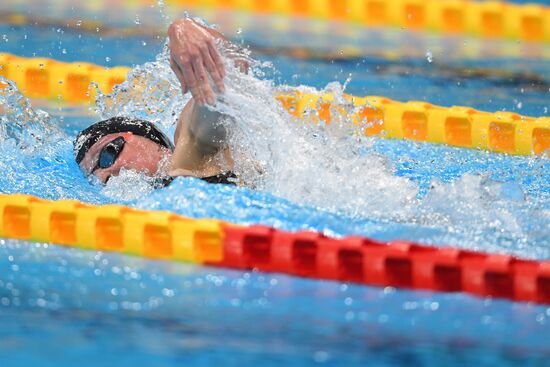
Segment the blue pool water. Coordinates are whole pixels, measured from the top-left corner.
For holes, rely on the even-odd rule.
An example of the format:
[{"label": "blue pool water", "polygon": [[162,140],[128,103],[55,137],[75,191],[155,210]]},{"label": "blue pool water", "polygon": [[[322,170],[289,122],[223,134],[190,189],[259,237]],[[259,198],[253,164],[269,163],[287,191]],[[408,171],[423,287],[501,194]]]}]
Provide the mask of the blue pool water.
[{"label": "blue pool water", "polygon": [[134,364],[157,366],[181,364],[197,366],[226,365],[346,365],[365,364],[383,366],[443,365],[448,366],[477,365],[544,365],[548,357],[548,308],[500,301],[484,301],[464,295],[401,291],[291,278],[287,276],[239,272],[178,264],[148,261],[112,254],[99,254],[41,245],[30,245],[7,241],[1,245],[0,318],[2,322],[0,348],[5,366],[95,365]]},{"label": "blue pool water", "polygon": [[[299,279],[280,275],[241,272],[154,261],[8,240],[0,242],[0,351],[7,366],[128,364],[155,365],[331,365],[364,364],[388,366],[399,365],[545,365],[550,350],[547,346],[549,307],[483,299],[463,295],[405,291]],[[87,182],[72,159],[72,139],[78,130],[98,119],[97,112],[81,107],[66,107],[42,101],[30,101],[53,117],[16,106],[20,97],[15,90],[0,96],[0,104],[11,108],[2,117],[1,172],[0,193],[23,192],[51,199],[71,198],[98,204],[116,202],[147,209],[169,210],[190,217],[212,217],[244,224],[261,223],[289,230],[312,229],[336,236],[358,234],[383,239],[407,238],[440,246],[450,245],[540,259],[550,259],[550,165],[546,157],[518,157],[411,142],[356,138],[334,128],[299,127],[262,97],[251,100],[268,121],[260,121],[243,108],[241,129],[256,127],[254,138],[268,148],[303,153],[294,157],[295,167],[284,172],[289,159],[273,151],[274,166],[283,177],[273,174],[260,190],[209,185],[195,179],[179,178],[168,188],[151,192],[133,182],[117,182],[105,188]],[[255,54],[275,67],[263,67],[265,80],[274,80],[276,85],[306,85],[321,89],[335,80],[343,84],[352,75],[345,92],[360,95],[382,95],[401,100],[419,99],[443,105],[462,104],[488,110],[509,110],[531,115],[545,115],[548,107],[548,65],[541,59],[512,60],[428,62],[425,58],[405,58],[397,62],[373,57],[332,62],[305,60]],[[153,60],[162,49],[164,38],[100,36],[54,28],[1,26],[0,33],[7,35],[0,51],[27,56],[47,56],[66,61],[85,60],[105,65],[137,65]],[[156,94],[140,96],[121,92],[121,101],[112,109],[102,109],[102,114],[124,111],[143,114],[143,102],[167,107],[148,116],[171,126],[163,117],[182,104],[172,83],[161,86],[161,96],[173,96],[173,103],[159,100]],[[269,87],[257,81],[234,79],[229,101],[238,105],[246,87],[260,95]],[[137,70],[150,86],[171,78],[162,71],[153,73],[147,67]],[[300,150],[295,141],[270,126],[283,126],[296,132],[306,150]],[[462,70],[484,70],[486,78],[470,78]],[[47,145],[35,139],[29,132],[51,137]],[[536,74],[530,80],[524,71]]]}]

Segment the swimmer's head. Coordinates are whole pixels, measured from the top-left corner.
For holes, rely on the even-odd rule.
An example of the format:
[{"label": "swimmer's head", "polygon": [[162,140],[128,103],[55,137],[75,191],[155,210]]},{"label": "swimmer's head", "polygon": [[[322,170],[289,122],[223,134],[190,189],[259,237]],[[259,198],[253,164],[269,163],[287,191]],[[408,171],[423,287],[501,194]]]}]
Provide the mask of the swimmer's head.
[{"label": "swimmer's head", "polygon": [[151,123],[143,120],[123,117],[116,117],[93,124],[79,133],[74,143],[75,160],[86,176],[95,175],[101,182],[106,183],[111,176],[117,176],[121,169],[129,169],[138,171],[152,177],[166,176],[162,171],[161,163],[166,161],[172,154],[174,146],[167,136]]}]

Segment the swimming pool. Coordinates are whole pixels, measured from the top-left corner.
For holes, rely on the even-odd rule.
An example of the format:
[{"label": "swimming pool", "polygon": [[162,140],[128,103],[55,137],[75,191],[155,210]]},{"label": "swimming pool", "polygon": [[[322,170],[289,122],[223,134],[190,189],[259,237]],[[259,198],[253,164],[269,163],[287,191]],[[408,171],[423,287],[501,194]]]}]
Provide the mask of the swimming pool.
[{"label": "swimming pool", "polygon": [[[464,295],[401,291],[304,280],[284,276],[246,273],[143,260],[112,254],[89,253],[47,245],[24,244],[6,239],[1,245],[3,270],[0,280],[1,316],[5,326],[0,346],[10,365],[74,363],[96,365],[106,357],[109,364],[124,362],[157,365],[176,363],[210,364],[318,364],[367,363],[385,365],[445,364],[543,364],[548,352],[546,344],[548,308],[541,306],[480,299]],[[94,203],[119,202],[142,208],[170,210],[191,217],[213,217],[244,224],[261,223],[288,230],[313,229],[332,235],[362,234],[381,239],[406,238],[428,243],[516,254],[537,259],[548,259],[549,164],[545,157],[516,157],[413,142],[373,139],[352,139],[338,131],[317,132],[333,136],[318,149],[314,143],[298,163],[304,168],[299,178],[275,181],[263,191],[211,186],[194,179],[179,179],[168,189],[151,192],[138,185],[92,186],[81,176],[72,160],[71,144],[60,132],[49,146],[39,145],[20,153],[17,142],[35,142],[12,125],[18,117],[42,133],[45,126],[58,125],[68,137],[97,117],[87,109],[33,101],[50,112],[56,122],[43,125],[44,117],[23,109],[5,117],[15,130],[3,132],[12,138],[2,143],[2,193],[23,192],[53,199],[72,198]],[[469,79],[459,72],[463,67],[502,69],[521,74],[526,64],[542,76],[549,75],[544,60],[455,61],[449,68],[440,68],[424,58],[395,61],[372,58],[332,63],[259,55],[262,60],[272,62],[276,67],[265,67],[266,79],[274,79],[277,84],[302,84],[321,88],[334,79],[343,82],[352,73],[346,91],[353,94],[378,94],[401,100],[422,99],[443,105],[462,104],[488,110],[514,110],[529,115],[544,115],[548,89],[532,83],[511,83],[507,78]],[[5,51],[27,56],[46,48],[56,59],[91,61],[111,65],[144,63],[161,51],[163,39],[104,37],[41,28],[3,26],[1,34],[6,34]],[[387,178],[390,188],[373,196],[362,174]],[[145,69],[142,75],[154,86],[168,74]],[[353,158],[361,170],[353,174],[333,171]],[[165,111],[155,110],[153,116],[159,118],[182,102],[164,103]],[[293,152],[292,141],[280,139],[280,147]],[[247,85],[261,93],[267,87],[262,83]],[[144,102],[130,93],[131,107]],[[311,190],[321,179],[326,192]],[[259,109],[267,106],[260,97],[253,101]],[[280,114],[262,109],[269,118]],[[254,138],[266,139],[268,129]],[[392,198],[410,200],[406,206]],[[164,85],[164,91],[171,92],[174,86]],[[282,170],[289,160],[276,167]]]}]

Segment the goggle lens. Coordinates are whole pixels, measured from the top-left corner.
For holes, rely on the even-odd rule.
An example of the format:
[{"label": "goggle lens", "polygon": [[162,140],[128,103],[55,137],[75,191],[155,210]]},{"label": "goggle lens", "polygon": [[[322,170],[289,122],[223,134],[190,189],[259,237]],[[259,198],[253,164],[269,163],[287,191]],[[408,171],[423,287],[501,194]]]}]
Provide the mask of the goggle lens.
[{"label": "goggle lens", "polygon": [[104,146],[100,152],[97,164],[94,170],[99,168],[104,169],[111,167],[119,156],[123,149],[126,142],[124,138],[121,136],[116,138]]}]

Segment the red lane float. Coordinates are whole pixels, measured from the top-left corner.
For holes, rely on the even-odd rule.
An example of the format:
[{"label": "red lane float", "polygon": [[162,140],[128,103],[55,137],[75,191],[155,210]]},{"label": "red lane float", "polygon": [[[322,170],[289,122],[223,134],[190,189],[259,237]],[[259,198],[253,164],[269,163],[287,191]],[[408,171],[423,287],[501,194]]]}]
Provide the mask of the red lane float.
[{"label": "red lane float", "polygon": [[227,224],[224,228],[223,260],[206,263],[210,265],[245,270],[256,269],[260,271],[282,273],[304,277],[351,282],[379,286],[452,292],[463,292],[480,296],[550,304],[550,261],[541,261],[521,259],[506,255],[489,254],[452,248],[438,248],[405,241],[379,242],[368,238],[354,237],[339,239],[329,238],[317,232],[303,232],[291,233],[262,226],[240,227]]}]

